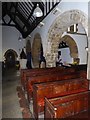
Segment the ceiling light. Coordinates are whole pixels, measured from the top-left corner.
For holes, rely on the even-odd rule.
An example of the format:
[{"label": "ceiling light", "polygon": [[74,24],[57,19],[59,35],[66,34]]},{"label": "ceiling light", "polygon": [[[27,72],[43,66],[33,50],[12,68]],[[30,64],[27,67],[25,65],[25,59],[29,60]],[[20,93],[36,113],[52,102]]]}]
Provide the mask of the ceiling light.
[{"label": "ceiling light", "polygon": [[39,7],[39,5],[38,3],[35,9],[33,14],[35,17],[39,17],[43,16],[43,12],[42,11]]}]

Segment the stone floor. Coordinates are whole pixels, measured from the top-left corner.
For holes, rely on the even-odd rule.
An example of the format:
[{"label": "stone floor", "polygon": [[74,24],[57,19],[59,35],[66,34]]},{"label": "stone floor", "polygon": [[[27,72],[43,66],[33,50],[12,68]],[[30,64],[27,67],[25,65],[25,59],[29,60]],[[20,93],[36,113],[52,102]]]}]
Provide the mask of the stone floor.
[{"label": "stone floor", "polygon": [[[10,118],[8,119],[13,118],[11,119],[16,118],[33,118],[34,120],[33,111],[33,102],[30,103],[32,104],[28,104],[27,97],[27,96],[23,90],[20,83],[20,72],[19,70],[17,71],[13,69],[9,70],[7,70],[4,74],[2,78],[2,116],[3,120],[5,118]],[[44,118],[43,114],[41,114],[40,113],[39,118],[43,118],[42,117]]]},{"label": "stone floor", "polygon": [[20,106],[19,101],[17,94],[17,90],[16,89],[17,87],[20,83],[20,72],[13,69],[9,70],[7,70],[3,76],[2,79],[2,118],[22,118],[22,114]]}]

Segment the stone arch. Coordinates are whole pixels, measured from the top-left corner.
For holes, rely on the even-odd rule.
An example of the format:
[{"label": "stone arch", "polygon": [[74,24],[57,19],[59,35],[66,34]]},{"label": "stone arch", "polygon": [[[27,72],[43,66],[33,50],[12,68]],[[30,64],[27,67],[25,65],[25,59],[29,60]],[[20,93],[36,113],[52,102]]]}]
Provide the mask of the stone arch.
[{"label": "stone arch", "polygon": [[66,35],[62,37],[59,42],[64,41],[68,44],[70,51],[70,56],[73,58],[78,58],[78,48],[76,43],[72,37],[68,35]]},{"label": "stone arch", "polygon": [[15,58],[16,61],[18,56],[18,55],[16,51],[12,49],[8,49],[4,54],[5,59],[7,55],[7,54],[11,52],[14,54]]},{"label": "stone arch", "polygon": [[5,59],[5,64],[6,68],[9,68],[7,69],[11,68],[15,68],[16,63],[18,55],[17,55],[16,51],[15,51],[12,49],[8,49],[5,53],[4,55]]},{"label": "stone arch", "polygon": [[35,68],[39,68],[39,62],[40,54],[41,46],[42,42],[41,37],[39,33],[36,33],[34,37],[34,39],[32,45],[32,59],[33,65]]},{"label": "stone arch", "polygon": [[[55,63],[56,59],[55,61],[57,55],[58,49],[58,45],[60,41],[60,39],[62,35],[66,30],[67,32],[67,28],[74,24],[79,23],[81,23],[85,29],[85,30],[88,35],[88,18],[82,11],[78,10],[69,10],[71,11],[67,11],[63,13],[57,18],[56,19],[52,24],[48,32],[48,37],[47,46],[47,50],[45,55],[47,63],[47,67],[55,67]],[[49,47],[49,52],[48,50]]]}]

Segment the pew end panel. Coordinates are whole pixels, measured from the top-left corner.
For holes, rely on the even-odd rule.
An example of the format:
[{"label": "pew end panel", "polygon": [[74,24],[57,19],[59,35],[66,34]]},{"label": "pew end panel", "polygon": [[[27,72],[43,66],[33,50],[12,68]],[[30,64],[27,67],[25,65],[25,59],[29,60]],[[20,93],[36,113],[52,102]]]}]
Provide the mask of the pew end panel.
[{"label": "pew end panel", "polygon": [[63,80],[65,81],[61,80],[63,81],[58,81],[43,83],[37,83],[33,85],[33,107],[34,113],[36,118],[38,118],[38,114],[39,112],[43,112],[44,110],[44,99],[45,97],[50,98],[52,98],[62,96],[73,94],[83,92],[88,90],[88,81],[87,79],[77,78],[78,79]]},{"label": "pew end panel", "polygon": [[48,119],[55,118],[60,118],[58,119],[63,118],[67,118],[72,116],[72,119],[74,115],[77,115],[77,119],[78,118],[78,114],[82,113],[89,110],[88,101],[88,99],[90,92],[88,91],[85,92],[83,92],[76,94],[69,95],[61,97],[51,99],[45,98],[45,112],[44,114],[45,120],[48,118]]}]

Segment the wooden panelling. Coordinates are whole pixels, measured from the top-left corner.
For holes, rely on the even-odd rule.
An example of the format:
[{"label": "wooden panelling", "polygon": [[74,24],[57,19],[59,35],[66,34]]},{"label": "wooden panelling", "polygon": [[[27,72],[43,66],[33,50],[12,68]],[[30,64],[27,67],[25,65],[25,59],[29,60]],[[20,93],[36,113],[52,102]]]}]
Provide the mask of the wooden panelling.
[{"label": "wooden panelling", "polygon": [[[67,118],[71,116],[72,116],[72,119],[74,115],[77,115],[86,111],[88,111],[89,106],[88,105],[88,97],[89,93],[87,90],[86,92],[82,92],[77,94],[74,94],[66,96],[56,98],[50,99],[45,98],[45,120],[48,118],[50,119],[53,118],[53,119],[56,118]],[[77,117],[78,119],[78,116]]]},{"label": "wooden panelling", "polygon": [[45,97],[50,98],[61,96],[69,95],[72,94],[79,93],[85,91],[89,90],[88,89],[88,83],[87,79],[79,78],[75,79],[66,80],[62,81],[64,80],[61,81],[51,82],[36,84],[33,85],[33,104],[34,114],[37,119],[38,117],[38,113],[44,111],[44,99]]}]

